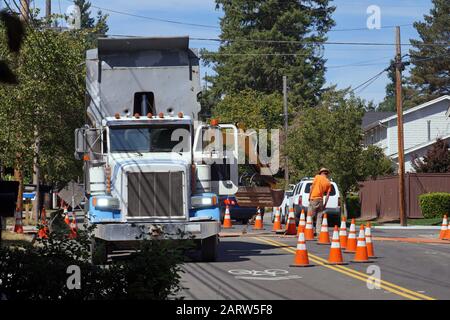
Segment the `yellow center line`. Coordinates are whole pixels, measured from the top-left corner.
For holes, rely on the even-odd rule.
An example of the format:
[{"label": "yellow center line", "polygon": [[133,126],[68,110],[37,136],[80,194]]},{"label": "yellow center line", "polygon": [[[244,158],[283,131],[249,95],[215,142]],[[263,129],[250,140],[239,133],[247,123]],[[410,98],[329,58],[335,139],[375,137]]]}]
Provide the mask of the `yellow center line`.
[{"label": "yellow center line", "polygon": [[[371,277],[366,274],[350,268],[344,266],[334,265],[330,265],[324,264],[328,261],[320,257],[307,253],[311,260],[320,265],[357,279],[361,280],[365,282]],[[418,293],[408,289],[380,279],[380,284],[381,288],[406,298],[416,300],[424,299],[427,300],[435,300],[434,298]],[[287,244],[270,239],[264,238],[256,237],[254,238],[258,240],[275,246],[281,249],[290,253],[295,253],[296,249]],[[286,246],[289,246],[289,248],[282,248]]]}]

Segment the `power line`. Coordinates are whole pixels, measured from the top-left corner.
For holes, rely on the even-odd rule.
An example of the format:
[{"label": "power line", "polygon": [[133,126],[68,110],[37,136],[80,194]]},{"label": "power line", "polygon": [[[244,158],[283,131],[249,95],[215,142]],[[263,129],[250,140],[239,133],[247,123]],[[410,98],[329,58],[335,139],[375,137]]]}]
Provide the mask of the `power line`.
[{"label": "power line", "polygon": [[[296,40],[274,40],[252,39],[230,39],[208,38],[200,38],[192,37],[191,40],[204,41],[229,42],[236,42],[241,41],[241,42],[264,43],[275,43],[298,44],[306,44],[329,45],[344,45],[367,46],[395,46],[395,43],[368,42],[348,42],[326,41],[316,41],[302,40],[304,41]],[[424,43],[418,45],[422,46],[450,46],[450,42],[444,44],[428,43]],[[402,46],[418,46],[408,43],[403,43]]]},{"label": "power line", "polygon": [[[385,72],[389,70],[390,66],[386,68],[379,72],[375,75],[357,86],[351,90],[354,92],[365,85],[369,83],[369,86],[372,83],[380,76]],[[366,88],[365,86],[364,90]]]},{"label": "power line", "polygon": [[[185,22],[174,20],[164,19],[146,16],[130,13],[98,6],[91,4],[91,7],[94,8],[104,11],[123,15],[138,18],[154,21],[157,21],[167,23],[190,26],[207,28],[216,29],[220,29],[220,27],[211,25],[199,24],[195,23]],[[73,1],[67,0],[65,0],[65,1],[73,3]]]}]

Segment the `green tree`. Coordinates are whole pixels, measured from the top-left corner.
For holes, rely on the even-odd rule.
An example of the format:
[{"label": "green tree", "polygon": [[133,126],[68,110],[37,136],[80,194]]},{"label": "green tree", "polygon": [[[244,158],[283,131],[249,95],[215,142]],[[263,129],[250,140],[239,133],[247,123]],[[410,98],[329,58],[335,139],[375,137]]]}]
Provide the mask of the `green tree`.
[{"label": "green tree", "polygon": [[228,123],[239,123],[243,125],[247,128],[256,129],[271,129],[280,128],[283,123],[283,119],[282,115],[283,111],[283,102],[282,97],[279,93],[266,94],[249,89],[246,89],[239,93],[228,95],[215,106],[212,113],[214,118],[219,118],[221,122]]},{"label": "green tree", "polygon": [[315,105],[320,95],[324,84],[325,61],[321,54],[327,31],[334,25],[331,15],[335,8],[329,5],[329,0],[297,1],[262,0],[258,1],[242,0],[231,1],[227,0],[216,0],[216,7],[222,9],[224,14],[221,20],[221,44],[217,53],[203,51],[202,53],[207,65],[212,64],[217,75],[212,80],[212,89],[216,98],[241,91],[245,89],[251,89],[269,94],[282,91],[282,76],[287,75],[290,85],[290,101],[294,107]]},{"label": "green tree", "polygon": [[389,175],[393,174],[394,170],[393,162],[385,155],[382,149],[376,146],[370,145],[362,151],[361,156],[361,160],[359,163],[359,170],[361,178],[365,179],[368,178],[376,179],[378,176]]},{"label": "green tree", "polygon": [[[83,124],[85,111],[84,104],[84,56],[89,44],[87,40],[89,34],[96,30],[88,31],[58,32],[48,29],[39,30],[39,24],[36,29],[29,27],[18,62],[14,67],[20,83],[13,87],[0,84],[0,162],[10,167],[20,167],[31,175],[32,160],[35,155],[34,144],[35,139],[34,132],[38,131],[40,140],[40,152],[38,156],[44,183],[51,183],[65,182],[81,175],[81,164],[73,158],[74,129]],[[3,52],[5,45],[5,38],[0,38],[0,51]],[[7,60],[13,61],[14,56],[8,55]]]},{"label": "green tree", "polygon": [[417,40],[411,39],[411,44],[415,47],[409,52],[413,66],[411,73],[411,82],[420,93],[418,101],[423,102],[431,100],[440,96],[450,94],[450,47],[449,43],[450,35],[450,2],[446,0],[433,0],[433,7],[430,11],[430,15],[424,15],[424,22],[415,22],[414,25],[421,39]]},{"label": "green tree", "polygon": [[74,0],[74,4],[80,8],[81,16],[81,28],[86,29],[96,29],[98,33],[103,35],[107,33],[109,29],[107,22],[108,14],[104,15],[101,10],[98,10],[96,19],[91,16],[91,5],[90,1],[82,0]]},{"label": "green tree", "polygon": [[286,149],[290,160],[290,175],[297,180],[305,176],[314,176],[320,167],[325,166],[331,170],[333,179],[338,184],[344,200],[350,190],[356,186],[357,181],[361,179],[361,174],[358,164],[361,159],[362,149],[362,133],[361,124],[365,106],[363,101],[353,96],[346,98],[347,90],[339,91],[332,89],[324,94],[321,101],[317,107],[303,110],[295,120],[289,131],[288,141]]},{"label": "green tree", "polygon": [[421,173],[444,173],[450,171],[450,158],[449,145],[446,141],[441,139],[437,139],[430,149],[428,149],[426,154],[421,161],[420,156],[414,155],[412,165],[416,172]]}]

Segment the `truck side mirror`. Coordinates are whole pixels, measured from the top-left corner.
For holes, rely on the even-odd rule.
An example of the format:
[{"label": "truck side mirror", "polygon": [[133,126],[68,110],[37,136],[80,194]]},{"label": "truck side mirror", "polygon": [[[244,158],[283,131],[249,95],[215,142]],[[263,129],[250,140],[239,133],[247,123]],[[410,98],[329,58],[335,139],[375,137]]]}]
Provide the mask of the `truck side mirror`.
[{"label": "truck side mirror", "polygon": [[102,144],[103,142],[101,138],[102,134],[102,130],[100,129],[84,127],[85,128],[80,128],[75,130],[75,158],[78,160],[82,160],[84,155],[88,153],[90,160],[98,159],[98,155],[102,153]]},{"label": "truck side mirror", "polygon": [[79,129],[75,129],[75,159],[80,160],[82,160],[83,156],[87,151],[88,153],[87,146],[85,136],[85,128],[81,128]]}]

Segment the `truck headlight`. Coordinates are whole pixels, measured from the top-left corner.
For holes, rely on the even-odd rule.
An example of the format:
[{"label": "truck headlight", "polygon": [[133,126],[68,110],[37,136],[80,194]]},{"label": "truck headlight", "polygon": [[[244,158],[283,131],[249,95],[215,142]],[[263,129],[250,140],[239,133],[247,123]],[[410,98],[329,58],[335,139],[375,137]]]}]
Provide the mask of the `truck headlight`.
[{"label": "truck headlight", "polygon": [[218,202],[217,201],[217,196],[215,195],[200,195],[196,196],[192,196],[191,199],[191,204],[193,208],[198,208],[207,207],[216,206]]},{"label": "truck headlight", "polygon": [[101,210],[119,210],[120,206],[119,199],[112,197],[99,197],[93,199],[93,204],[96,209]]}]

